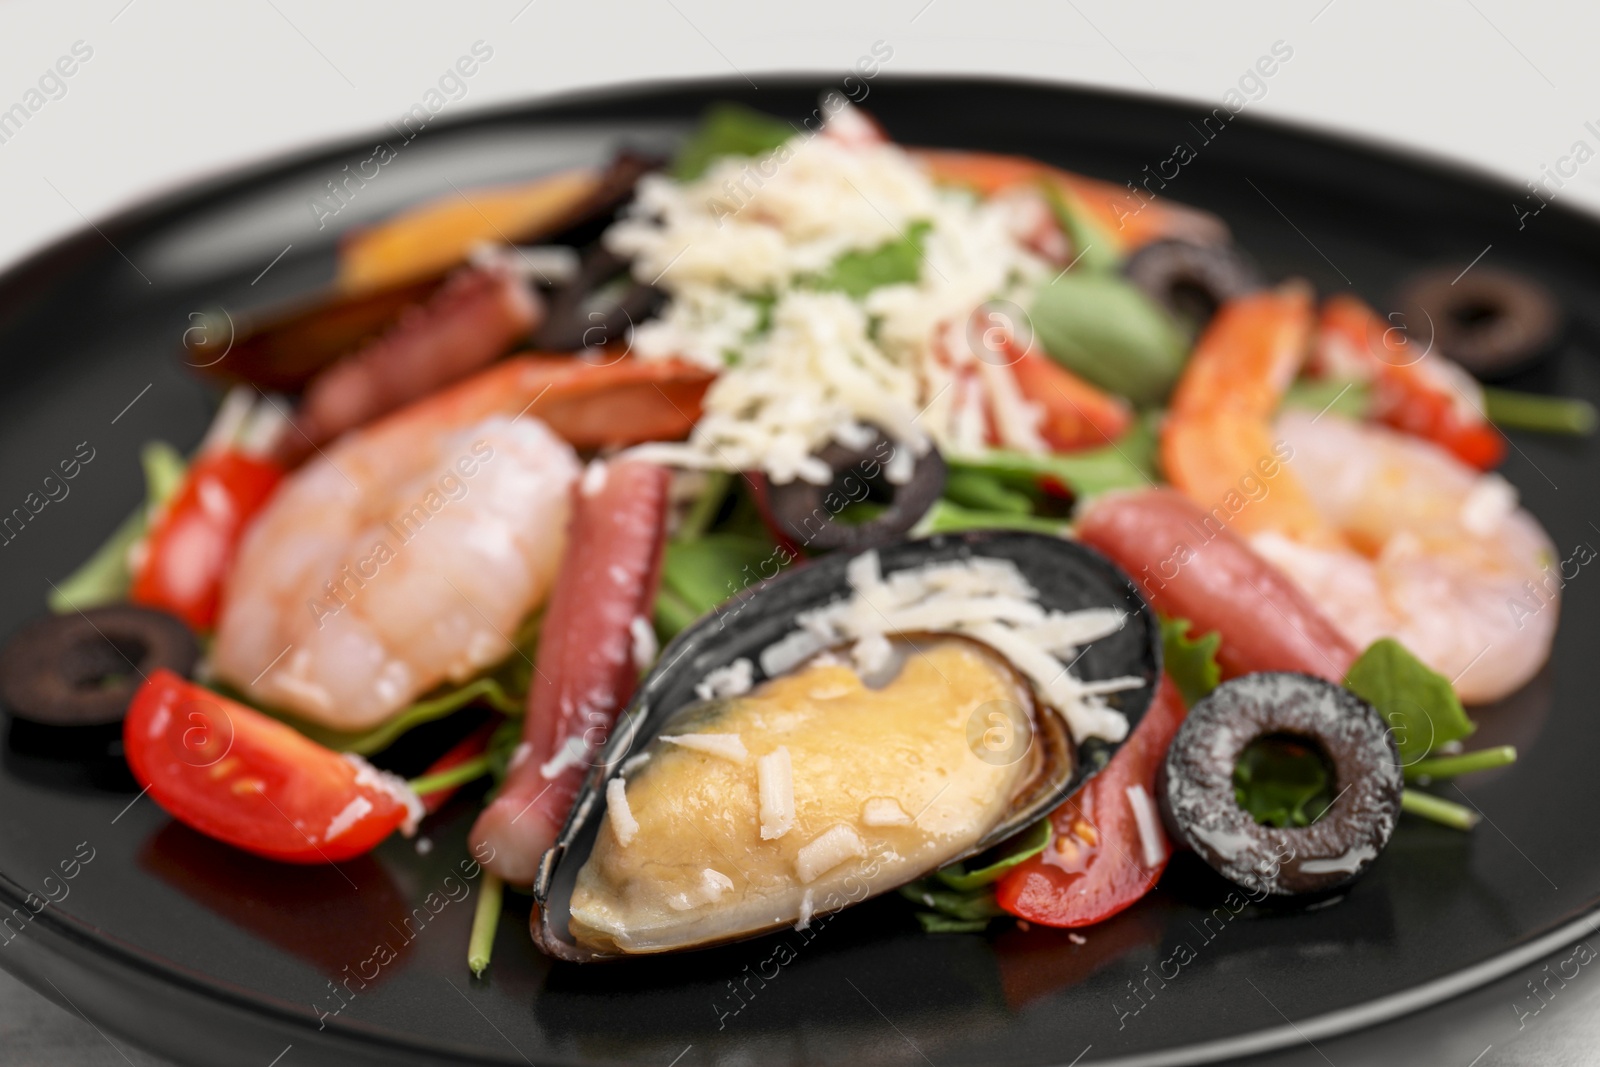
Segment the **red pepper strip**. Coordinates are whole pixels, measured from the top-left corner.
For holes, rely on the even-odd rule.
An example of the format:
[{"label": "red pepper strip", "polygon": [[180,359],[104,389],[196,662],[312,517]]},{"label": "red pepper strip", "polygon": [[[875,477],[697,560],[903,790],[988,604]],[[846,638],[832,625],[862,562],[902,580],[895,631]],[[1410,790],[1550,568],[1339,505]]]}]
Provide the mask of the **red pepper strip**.
[{"label": "red pepper strip", "polygon": [[1164,616],[1191,620],[1195,635],[1216,631],[1222,636],[1217,658],[1225,678],[1263,671],[1298,671],[1340,683],[1358,651],[1295,584],[1230,530],[1176,491],[1161,489],[1103,496],[1091,503],[1077,525],[1078,539],[1104,553],[1132,576],[1148,600]]},{"label": "red pepper strip", "polygon": [[1121,749],[1085,787],[1050,815],[1055,834],[1050,847],[1006,874],[997,884],[997,901],[1007,912],[1026,920],[1054,927],[1080,927],[1099,922],[1130,906],[1158,883],[1172,851],[1158,825],[1160,861],[1148,866],[1128,789],[1139,785],[1155,808],[1157,770],[1187,712],[1172,681],[1164,677],[1154,702]]},{"label": "red pepper strip", "polygon": [[180,488],[152,525],[147,542],[147,553],[133,580],[130,597],[136,603],[165,610],[185,620],[194,630],[210,630],[217,618],[221,587],[247,524],[264,505],[283,477],[283,467],[269,460],[225,449],[200,456],[190,467]]},{"label": "red pepper strip", "polygon": [[[486,751],[489,741],[502,720],[499,716],[495,716],[466,736],[430,765],[418,778],[427,778],[465,763],[480,756]],[[461,786],[456,785],[419,794],[426,813],[432,814],[444,806]]]},{"label": "red pepper strip", "polygon": [[1323,375],[1351,377],[1373,385],[1373,418],[1391,427],[1434,442],[1480,471],[1492,469],[1503,460],[1506,449],[1504,438],[1483,412],[1480,387],[1467,373],[1438,354],[1428,353],[1409,343],[1401,329],[1390,326],[1357,297],[1342,295],[1329,298],[1324,304],[1320,318],[1314,369]]},{"label": "red pepper strip", "polygon": [[386,785],[371,768],[365,768],[312,741],[285,724],[161,669],[154,672],[135,694],[124,722],[123,737],[129,767],[157,804],[182,823],[210,837],[269,859],[302,864],[337,862],[369,851],[405,821],[409,813],[403,792]]},{"label": "red pepper strip", "polygon": [[1019,390],[1025,399],[1039,405],[1044,414],[1038,432],[1053,451],[1062,452],[1101,447],[1120,438],[1130,426],[1133,416],[1129,405],[1120,398],[1102,391],[1037,351],[1030,351],[1022,354],[1010,368]]},{"label": "red pepper strip", "polygon": [[665,535],[669,473],[659,466],[624,460],[608,464],[602,485],[580,490],[565,557],[550,598],[542,628],[521,748],[499,796],[480,816],[470,835],[478,856],[480,843],[490,846],[493,858],[485,865],[513,885],[531,883],[543,853],[553,844],[583,780],[616,716],[630,699],[640,673],[635,657],[635,620],[648,624],[657,590]]}]

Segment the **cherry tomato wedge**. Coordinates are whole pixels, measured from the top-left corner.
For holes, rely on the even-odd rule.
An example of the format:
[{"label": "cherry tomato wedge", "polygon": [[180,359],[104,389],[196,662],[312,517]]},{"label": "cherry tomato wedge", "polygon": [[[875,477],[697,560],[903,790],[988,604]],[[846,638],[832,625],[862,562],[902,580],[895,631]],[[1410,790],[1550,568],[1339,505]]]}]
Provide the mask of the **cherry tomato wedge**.
[{"label": "cherry tomato wedge", "polygon": [[997,902],[1008,912],[1025,920],[1055,927],[1082,927],[1105,920],[1138,900],[1158,882],[1172,851],[1162,834],[1159,862],[1152,867],[1145,864],[1143,843],[1127,790],[1140,785],[1153,806],[1158,768],[1187,711],[1174,685],[1164,677],[1154,702],[1121,749],[1095,778],[1051,815],[1055,835],[1048,849],[1007,873],[997,885]]},{"label": "cherry tomato wedge", "polygon": [[136,779],[171,816],[203,834],[257,855],[284,862],[310,864],[342,861],[370,850],[421,809],[412,807],[399,779],[322,747],[281,722],[189,682],[165,669],[154,672],[135,694],[124,722],[125,755]]},{"label": "cherry tomato wedge", "polygon": [[198,458],[189,470],[181,487],[153,524],[147,540],[147,554],[134,579],[130,597],[136,603],[168,611],[198,630],[208,630],[214,625],[218,611],[221,586],[247,524],[272,494],[285,473],[278,463],[224,449]]}]

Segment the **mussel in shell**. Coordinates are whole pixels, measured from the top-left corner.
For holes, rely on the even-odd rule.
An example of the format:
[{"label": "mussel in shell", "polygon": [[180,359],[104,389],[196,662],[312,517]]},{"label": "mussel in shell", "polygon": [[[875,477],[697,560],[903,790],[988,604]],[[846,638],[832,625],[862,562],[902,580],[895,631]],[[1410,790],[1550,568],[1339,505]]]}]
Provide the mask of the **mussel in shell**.
[{"label": "mussel in shell", "polygon": [[860,902],[992,847],[1031,825],[1097,772],[1151,703],[1160,672],[1159,625],[1129,578],[1089,548],[1056,537],[1007,531],[971,531],[822,559],[756,587],[695,624],[668,646],[616,727],[535,881],[534,938],[552,956],[581,962],[702,947],[750,937]]}]

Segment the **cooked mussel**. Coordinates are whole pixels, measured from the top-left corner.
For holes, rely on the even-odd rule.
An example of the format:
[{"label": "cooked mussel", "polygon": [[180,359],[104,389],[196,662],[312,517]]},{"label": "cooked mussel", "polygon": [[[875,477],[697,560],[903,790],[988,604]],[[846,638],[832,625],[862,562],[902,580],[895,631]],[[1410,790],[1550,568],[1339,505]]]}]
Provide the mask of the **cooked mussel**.
[{"label": "cooked mussel", "polygon": [[1033,823],[1100,769],[1150,704],[1160,672],[1158,626],[1129,578],[1089,548],[1059,538],[1007,531],[974,531],[821,559],[757,587],[692,626],[669,645],[615,729],[535,881],[534,938],[548,954],[580,962],[701,947],[750,937],[857,903],[989,848]]}]

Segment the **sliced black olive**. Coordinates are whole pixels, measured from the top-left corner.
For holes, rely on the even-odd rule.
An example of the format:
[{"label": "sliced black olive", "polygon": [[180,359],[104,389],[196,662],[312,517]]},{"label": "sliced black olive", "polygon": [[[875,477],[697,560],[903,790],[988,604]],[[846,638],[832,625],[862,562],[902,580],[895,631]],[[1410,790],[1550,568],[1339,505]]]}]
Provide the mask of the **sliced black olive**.
[{"label": "sliced black olive", "polygon": [[1253,263],[1231,244],[1196,244],[1174,240],[1163,240],[1146,245],[1130,256],[1124,267],[1124,273],[1133,284],[1167,310],[1193,333],[1198,333],[1225,301],[1261,289],[1264,283]]},{"label": "sliced black olive", "polygon": [[549,351],[572,351],[600,347],[624,340],[627,330],[635,323],[652,315],[665,297],[661,291],[628,278],[629,262],[596,244],[585,253],[576,276],[550,293],[546,320],[533,339],[535,347]]},{"label": "sliced black olive", "polygon": [[[816,454],[835,474],[827,486],[797,480],[781,485],[768,485],[765,504],[773,521],[801,548],[858,550],[899,540],[928,512],[943,491],[947,467],[935,446],[916,459],[910,479],[904,485],[893,485],[885,476],[886,459],[896,447],[882,434],[861,450],[833,442]],[[853,521],[852,508],[862,505],[882,509],[864,521]]]},{"label": "sliced black olive", "polygon": [[[1398,820],[1403,783],[1398,754],[1384,720],[1372,706],[1340,686],[1306,675],[1285,672],[1248,675],[1223,684],[1190,711],[1162,763],[1160,791],[1163,814],[1170,830],[1224,877],[1252,891],[1285,896],[1324,892],[1357,878],[1383,850]],[[1234,769],[1247,748],[1262,738],[1288,738],[1318,752],[1332,773],[1332,803],[1309,826],[1282,828],[1261,824],[1237,802]]]},{"label": "sliced black olive", "polygon": [[163,667],[188,677],[201,653],[195,636],[182,621],[166,613],[130,605],[118,605],[40,618],[20,630],[0,652],[0,700],[15,717],[48,725],[83,726],[110,723],[122,718],[135,690],[152,671]]},{"label": "sliced black olive", "polygon": [[1411,278],[1402,289],[1401,302],[1411,334],[1421,340],[1431,327],[1432,349],[1483,379],[1501,378],[1526,368],[1550,352],[1561,326],[1562,314],[1555,300],[1542,285],[1512,272],[1480,265],[1464,272],[1455,267],[1423,272]]}]

